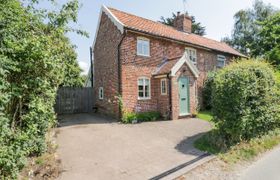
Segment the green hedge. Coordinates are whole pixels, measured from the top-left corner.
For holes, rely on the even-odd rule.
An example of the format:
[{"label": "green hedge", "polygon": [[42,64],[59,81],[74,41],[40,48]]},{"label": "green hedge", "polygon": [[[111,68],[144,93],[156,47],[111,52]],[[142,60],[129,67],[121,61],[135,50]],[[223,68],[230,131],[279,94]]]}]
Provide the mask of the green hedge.
[{"label": "green hedge", "polygon": [[69,86],[81,85],[79,78],[80,70],[77,63],[74,47],[70,43],[65,34],[69,30],[68,21],[76,20],[76,14],[78,2],[74,0],[68,2],[69,4],[62,7],[62,13],[52,14],[51,19],[48,24],[43,23],[49,17],[46,11],[36,11],[32,5],[28,8],[22,5],[21,1],[17,0],[3,0],[0,4],[0,105],[0,179],[17,179],[17,175],[26,163],[27,157],[42,154],[46,149],[45,136],[47,131],[55,124],[56,119],[53,107],[57,89],[61,85],[71,85]]},{"label": "green hedge", "polygon": [[279,106],[279,93],[276,87],[276,83],[273,68],[268,64],[264,62],[251,60],[241,60],[230,65],[219,71],[215,77],[212,89],[212,109],[214,117],[213,121],[216,123],[222,137],[227,145],[239,142],[242,140],[247,140],[260,135],[264,134],[280,125]]},{"label": "green hedge", "polygon": [[158,112],[149,112],[137,113],[131,112],[127,112],[123,114],[122,121],[124,123],[132,123],[133,120],[137,120],[137,122],[138,122],[155,121],[160,119],[161,117],[160,113]]},{"label": "green hedge", "polygon": [[214,72],[212,72],[208,73],[207,78],[204,83],[203,88],[202,97],[203,95],[203,104],[202,109],[208,110],[212,109],[212,88],[214,81],[214,79],[217,73],[215,70]]}]

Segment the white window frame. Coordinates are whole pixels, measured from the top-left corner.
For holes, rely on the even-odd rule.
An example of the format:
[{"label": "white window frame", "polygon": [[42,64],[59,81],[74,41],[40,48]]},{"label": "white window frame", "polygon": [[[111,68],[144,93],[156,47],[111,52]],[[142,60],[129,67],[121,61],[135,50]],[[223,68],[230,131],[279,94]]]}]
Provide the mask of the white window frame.
[{"label": "white window frame", "polygon": [[[216,66],[217,68],[221,68],[225,67],[226,63],[226,57],[222,55],[218,55],[217,57],[217,61]],[[219,62],[223,62],[223,66],[219,66],[218,64]]]},{"label": "white window frame", "polygon": [[[140,56],[150,57],[150,40],[146,38],[142,37],[138,37],[137,40],[136,48],[137,50],[137,55]],[[147,43],[147,54],[144,53],[144,49],[143,45],[144,47],[143,43]],[[139,48],[142,48],[141,51],[142,51],[141,53]],[[140,46],[139,44],[141,43],[141,47]]]},{"label": "white window frame", "polygon": [[104,99],[104,88],[103,87],[99,87],[99,91],[98,89],[99,95],[99,99],[102,100]]},{"label": "white window frame", "polygon": [[[185,47],[185,51],[187,51],[187,53],[189,56],[191,62],[196,66],[197,66],[197,53],[196,49],[191,48],[187,47],[186,49]],[[193,53],[193,54],[191,53],[192,51]],[[192,60],[195,59],[195,61]],[[193,56],[194,55],[194,58]]]},{"label": "white window frame", "polygon": [[[137,84],[138,92],[137,90],[138,96],[138,100],[147,100],[151,99],[151,83],[150,78],[146,77],[139,77],[137,80]],[[143,81],[143,97],[140,97],[139,94],[139,90],[140,92],[139,87],[139,80],[142,79]],[[145,97],[145,91],[146,91],[144,87],[145,87],[146,83],[145,85],[146,81],[144,80],[148,80],[149,84],[148,83],[148,88],[149,96]]]},{"label": "white window frame", "polygon": [[[167,95],[167,80],[165,79],[161,79],[161,87],[160,85],[161,89],[161,95]],[[164,87],[165,91],[164,93],[163,89]],[[163,83],[164,81],[164,85],[163,87]]]}]

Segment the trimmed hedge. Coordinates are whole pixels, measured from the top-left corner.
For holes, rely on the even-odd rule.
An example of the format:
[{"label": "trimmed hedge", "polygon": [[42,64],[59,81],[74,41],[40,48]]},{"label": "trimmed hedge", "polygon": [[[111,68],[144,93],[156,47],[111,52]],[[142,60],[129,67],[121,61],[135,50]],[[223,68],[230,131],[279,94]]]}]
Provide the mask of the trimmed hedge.
[{"label": "trimmed hedge", "polygon": [[274,129],[280,125],[279,106],[279,93],[276,87],[275,75],[272,67],[267,63],[259,61],[249,60],[243,60],[234,63],[218,71],[212,87],[212,109],[214,117],[213,121],[215,122],[225,144],[230,145],[244,140],[248,140],[254,137],[265,134],[269,131]]}]

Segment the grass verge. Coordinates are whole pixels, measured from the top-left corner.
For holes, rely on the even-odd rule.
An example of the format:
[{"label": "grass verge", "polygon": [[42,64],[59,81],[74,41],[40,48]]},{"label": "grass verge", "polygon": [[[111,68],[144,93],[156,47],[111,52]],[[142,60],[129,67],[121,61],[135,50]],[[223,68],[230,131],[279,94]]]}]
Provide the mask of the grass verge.
[{"label": "grass verge", "polygon": [[212,154],[216,154],[219,158],[225,162],[230,164],[234,164],[243,161],[248,161],[252,160],[259,155],[267,151],[272,149],[280,143],[280,129],[276,129],[261,137],[255,138],[249,141],[240,143],[235,145],[228,149],[226,148],[220,148],[224,146],[220,143],[221,141],[217,135],[216,136],[215,130],[212,131],[202,137],[195,142],[194,145],[197,149],[208,152]]},{"label": "grass verge", "polygon": [[213,120],[213,116],[211,112],[211,111],[201,111],[197,114],[197,118],[211,122],[212,118]]}]

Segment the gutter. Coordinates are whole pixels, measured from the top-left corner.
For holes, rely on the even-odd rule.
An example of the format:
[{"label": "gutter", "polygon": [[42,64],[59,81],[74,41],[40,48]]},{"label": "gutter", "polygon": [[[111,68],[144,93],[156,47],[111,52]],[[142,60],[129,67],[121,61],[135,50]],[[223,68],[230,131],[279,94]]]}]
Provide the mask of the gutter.
[{"label": "gutter", "polygon": [[[117,61],[118,67],[118,92],[120,97],[122,97],[122,91],[121,87],[122,81],[121,77],[122,79],[121,72],[121,64],[120,53],[121,55],[120,48],[122,43],[126,35],[126,30],[124,30],[123,35],[118,45],[118,60],[117,58],[118,63]],[[121,120],[122,116],[122,108],[120,102],[119,104],[119,120]]]},{"label": "gutter", "polygon": [[92,51],[93,53],[92,48],[91,46],[90,49],[90,61],[91,65],[90,63],[91,67],[91,76],[90,74],[91,78],[91,86],[92,88],[94,83],[93,76],[93,58]]}]

